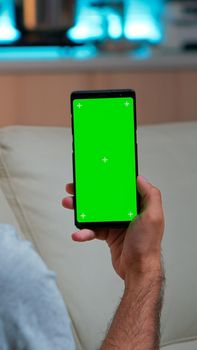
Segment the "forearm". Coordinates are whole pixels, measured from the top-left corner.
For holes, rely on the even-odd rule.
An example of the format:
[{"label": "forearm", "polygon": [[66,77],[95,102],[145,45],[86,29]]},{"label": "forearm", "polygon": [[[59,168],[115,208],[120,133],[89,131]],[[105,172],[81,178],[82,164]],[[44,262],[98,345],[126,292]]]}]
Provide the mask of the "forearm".
[{"label": "forearm", "polygon": [[129,277],[129,281],[125,289],[123,297],[109,331],[101,349],[102,350],[158,350],[160,341],[160,315],[162,304],[163,295],[164,275],[162,267],[160,271],[138,274],[134,274]]}]

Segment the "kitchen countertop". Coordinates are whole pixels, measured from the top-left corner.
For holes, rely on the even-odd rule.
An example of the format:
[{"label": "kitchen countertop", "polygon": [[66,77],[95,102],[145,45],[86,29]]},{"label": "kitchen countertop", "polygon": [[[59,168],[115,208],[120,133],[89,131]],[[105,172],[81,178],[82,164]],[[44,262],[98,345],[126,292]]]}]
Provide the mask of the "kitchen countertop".
[{"label": "kitchen countertop", "polygon": [[130,70],[137,69],[141,70],[168,69],[197,69],[197,52],[184,52],[170,51],[163,48],[151,50],[146,48],[139,49],[138,51],[125,52],[121,53],[101,52],[96,51],[95,47],[70,48],[60,47],[45,47],[37,48],[0,48],[0,73],[13,72],[50,71],[69,71],[67,72],[78,71],[111,70]]}]

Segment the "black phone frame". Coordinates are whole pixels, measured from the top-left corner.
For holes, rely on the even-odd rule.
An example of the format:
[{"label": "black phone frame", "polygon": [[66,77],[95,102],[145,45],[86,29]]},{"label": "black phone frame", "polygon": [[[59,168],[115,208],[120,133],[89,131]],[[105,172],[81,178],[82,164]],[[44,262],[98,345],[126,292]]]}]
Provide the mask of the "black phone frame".
[{"label": "black phone frame", "polygon": [[[129,221],[113,222],[86,222],[82,223],[77,221],[76,204],[76,178],[75,166],[74,143],[75,142],[74,135],[74,131],[73,108],[73,103],[75,99],[82,99],[99,98],[128,97],[132,97],[134,101],[134,117],[135,139],[135,148],[136,170],[136,180],[137,182],[138,170],[138,155],[137,132],[137,121],[136,98],[136,94],[134,90],[130,89],[115,89],[111,90],[101,90],[73,91],[71,94],[71,124],[73,141],[72,142],[72,154],[73,172],[74,198],[74,222],[76,227],[80,229],[89,229],[93,230],[101,228],[124,228],[128,227],[133,220]],[[141,213],[140,212],[140,196],[136,186],[137,204],[137,214]]]}]

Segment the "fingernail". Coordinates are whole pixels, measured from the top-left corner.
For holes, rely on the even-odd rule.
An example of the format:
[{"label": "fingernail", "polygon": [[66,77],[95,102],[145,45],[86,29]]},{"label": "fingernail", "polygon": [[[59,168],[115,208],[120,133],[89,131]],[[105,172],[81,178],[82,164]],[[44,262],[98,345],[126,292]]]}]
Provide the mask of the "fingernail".
[{"label": "fingernail", "polygon": [[140,177],[145,181],[143,182],[149,182],[148,179],[143,176]]}]

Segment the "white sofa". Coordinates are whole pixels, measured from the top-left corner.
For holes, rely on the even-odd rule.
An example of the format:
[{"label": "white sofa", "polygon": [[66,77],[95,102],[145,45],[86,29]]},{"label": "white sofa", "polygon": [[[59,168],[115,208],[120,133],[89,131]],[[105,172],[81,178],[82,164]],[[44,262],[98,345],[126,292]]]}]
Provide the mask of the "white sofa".
[{"label": "white sofa", "polygon": [[[62,128],[18,127],[9,127],[0,130],[0,222],[14,225],[24,238],[31,240],[37,250],[49,267],[57,273],[57,281],[72,320],[74,334],[78,350],[94,350],[98,349],[104,337],[108,325],[120,300],[123,289],[123,284],[113,271],[108,250],[104,242],[96,241],[84,244],[74,243],[69,236],[75,229],[73,222],[73,212],[64,210],[61,206],[61,199],[65,196],[64,188],[65,184],[72,181],[71,144],[71,130]],[[140,127],[138,131],[139,157],[139,165],[140,173],[146,177],[162,190],[166,219],[165,237],[163,243],[163,251],[167,279],[164,304],[162,315],[162,346],[167,350],[193,350],[197,348],[197,204],[197,122]]]}]

